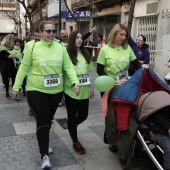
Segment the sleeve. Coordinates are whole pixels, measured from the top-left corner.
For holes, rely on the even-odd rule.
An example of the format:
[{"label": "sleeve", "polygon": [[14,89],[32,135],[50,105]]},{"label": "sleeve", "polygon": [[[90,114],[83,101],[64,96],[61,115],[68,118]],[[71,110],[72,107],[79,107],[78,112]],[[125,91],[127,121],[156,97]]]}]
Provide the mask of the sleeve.
[{"label": "sleeve", "polygon": [[87,34],[86,32],[85,36],[84,34],[82,38],[83,40],[83,41],[87,39],[91,34],[89,31]]},{"label": "sleeve", "polygon": [[23,63],[26,65],[27,65],[31,66],[32,64],[32,53],[34,46],[27,46],[26,50],[25,48],[24,51],[24,56],[22,62]]},{"label": "sleeve", "polygon": [[97,61],[97,63],[104,65],[105,65],[106,60],[105,55],[104,49],[102,47],[101,49],[98,56]]},{"label": "sleeve", "polygon": [[29,70],[30,66],[26,65],[23,63],[21,63],[21,64],[18,71],[16,76],[15,81],[13,88],[14,91],[19,91],[19,90],[21,87],[23,83],[23,81]]},{"label": "sleeve", "polygon": [[138,70],[142,65],[138,60],[139,59],[136,59],[131,62],[131,63],[135,68],[136,69]]},{"label": "sleeve", "polygon": [[150,58],[150,54],[148,49],[145,50],[144,59],[144,64],[149,64]]},{"label": "sleeve", "polygon": [[107,75],[104,70],[104,65],[97,63],[97,72],[99,76],[106,75]]},{"label": "sleeve", "polygon": [[67,52],[65,48],[66,47],[62,47],[64,51],[63,58],[63,68],[66,73],[70,79],[71,83],[72,84],[79,85],[79,83],[76,72],[73,65]]},{"label": "sleeve", "polygon": [[1,50],[0,53],[0,59],[7,59],[10,54],[9,52],[5,50]]},{"label": "sleeve", "polygon": [[129,35],[128,40],[128,42],[132,49],[133,46],[136,46],[136,44],[132,38],[131,35]]}]

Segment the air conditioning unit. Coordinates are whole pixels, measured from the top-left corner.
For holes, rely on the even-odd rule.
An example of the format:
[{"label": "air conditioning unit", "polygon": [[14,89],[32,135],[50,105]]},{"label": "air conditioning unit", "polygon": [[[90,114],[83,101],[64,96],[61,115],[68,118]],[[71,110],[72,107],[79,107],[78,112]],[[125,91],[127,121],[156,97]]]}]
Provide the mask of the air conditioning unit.
[{"label": "air conditioning unit", "polygon": [[127,5],[123,5],[121,9],[121,12],[129,12],[130,8],[130,5],[126,4]]},{"label": "air conditioning unit", "polygon": [[138,3],[135,5],[134,16],[135,17],[148,16],[153,15],[157,15],[159,12],[159,3],[156,1],[152,1],[154,2],[146,3]]}]

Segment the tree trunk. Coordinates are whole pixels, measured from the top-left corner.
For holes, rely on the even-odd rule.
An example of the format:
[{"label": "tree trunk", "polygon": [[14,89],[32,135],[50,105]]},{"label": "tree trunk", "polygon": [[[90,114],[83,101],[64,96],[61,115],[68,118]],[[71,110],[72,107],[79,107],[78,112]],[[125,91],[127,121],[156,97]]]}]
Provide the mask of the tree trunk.
[{"label": "tree trunk", "polygon": [[128,27],[129,33],[131,33],[131,29],[133,20],[134,9],[136,1],[137,0],[131,0],[130,3],[130,8],[128,20]]}]

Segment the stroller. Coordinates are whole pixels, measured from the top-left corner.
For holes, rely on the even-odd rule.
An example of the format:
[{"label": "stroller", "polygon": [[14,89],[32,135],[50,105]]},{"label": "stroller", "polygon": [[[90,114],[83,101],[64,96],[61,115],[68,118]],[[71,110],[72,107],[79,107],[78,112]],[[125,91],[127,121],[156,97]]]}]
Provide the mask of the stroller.
[{"label": "stroller", "polygon": [[[161,80],[158,77],[151,69],[145,71],[141,68],[125,83],[121,87],[116,87],[111,91],[109,95],[108,100],[109,105],[107,115],[105,121],[105,127],[104,142],[113,145],[118,145],[119,151],[119,158],[120,166],[124,169],[128,169],[131,165],[133,156],[135,152],[137,142],[140,141],[143,149],[147,152],[149,156],[153,161],[153,162],[159,170],[164,170],[160,164],[154,156],[149,146],[152,141],[145,141],[146,134],[141,132],[145,130],[142,130],[142,125],[144,121],[150,114],[146,115],[145,116],[144,103],[148,100],[144,99],[142,102],[143,96],[146,94],[153,94],[151,96],[160,92],[161,91],[160,96],[157,97],[159,102],[148,105],[148,107],[153,105],[154,106],[160,106],[152,110],[151,114],[158,110],[163,107],[170,106],[170,90],[168,86]],[[168,101],[161,100],[165,97],[161,95],[162,93],[169,97]],[[142,101],[141,107],[138,106],[139,101]],[[160,147],[156,145],[161,151],[163,154],[163,150]],[[159,104],[160,100],[163,102],[161,107]],[[120,159],[121,160],[125,160],[126,163],[121,163]],[[149,98],[148,99],[150,101],[154,101]],[[131,88],[129,91],[129,87]]]},{"label": "stroller", "polygon": [[[138,103],[137,110],[137,114],[140,125],[139,129],[137,131],[137,138],[141,143],[144,149],[148,154],[151,159],[155,165],[159,170],[163,170],[162,164],[161,166],[159,162],[157,159],[156,159],[153,153],[153,150],[154,152],[156,147],[163,155],[164,153],[164,152],[161,147],[157,144],[154,134],[150,129],[150,125],[153,123],[148,123],[148,121],[149,117],[153,115],[157,111],[163,108],[165,108],[165,110],[169,115],[170,111],[170,96],[167,92],[161,91],[158,91],[154,92],[149,92],[142,95],[141,96]],[[151,145],[153,146],[151,150]]]}]

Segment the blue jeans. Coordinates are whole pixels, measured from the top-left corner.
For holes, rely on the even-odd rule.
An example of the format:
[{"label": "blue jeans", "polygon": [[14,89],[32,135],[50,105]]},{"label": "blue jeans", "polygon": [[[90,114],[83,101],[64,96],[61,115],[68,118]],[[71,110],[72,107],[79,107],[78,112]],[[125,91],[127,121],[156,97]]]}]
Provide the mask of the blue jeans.
[{"label": "blue jeans", "polygon": [[155,139],[156,137],[157,142],[162,149],[163,149],[164,153],[163,157],[164,163],[164,168],[166,169],[170,169],[170,135],[167,136],[162,134],[155,134]]}]

